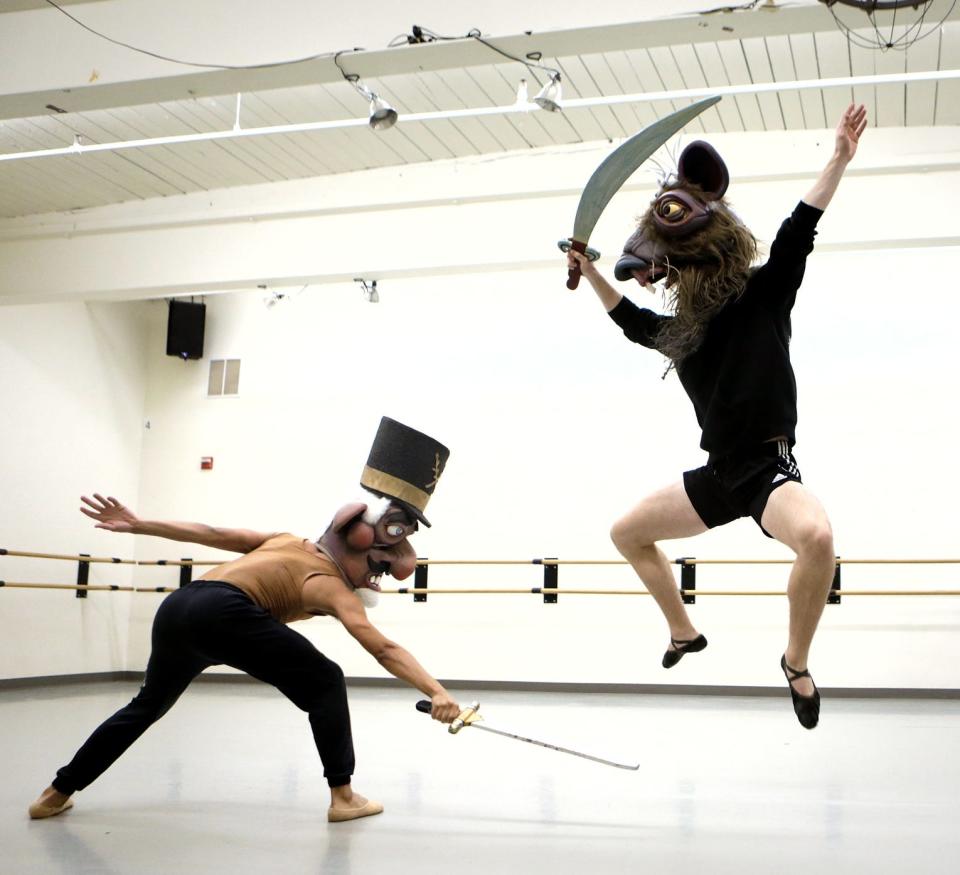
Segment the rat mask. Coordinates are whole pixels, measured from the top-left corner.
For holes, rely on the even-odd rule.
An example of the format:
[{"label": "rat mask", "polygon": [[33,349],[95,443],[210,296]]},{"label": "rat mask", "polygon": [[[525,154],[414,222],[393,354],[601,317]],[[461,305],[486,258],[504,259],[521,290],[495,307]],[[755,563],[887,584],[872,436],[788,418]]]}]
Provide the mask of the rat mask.
[{"label": "rat mask", "polygon": [[613,275],[620,281],[635,279],[647,288],[664,279],[674,317],[665,323],[657,339],[657,348],[676,364],[700,345],[707,322],[730,300],[742,292],[757,254],[755,238],[730,209],[723,198],[729,183],[729,175],[725,164],[717,152],[707,142],[695,141],[685,147],[679,158],[677,176],[665,181],[624,246],[623,254],[616,264]]}]

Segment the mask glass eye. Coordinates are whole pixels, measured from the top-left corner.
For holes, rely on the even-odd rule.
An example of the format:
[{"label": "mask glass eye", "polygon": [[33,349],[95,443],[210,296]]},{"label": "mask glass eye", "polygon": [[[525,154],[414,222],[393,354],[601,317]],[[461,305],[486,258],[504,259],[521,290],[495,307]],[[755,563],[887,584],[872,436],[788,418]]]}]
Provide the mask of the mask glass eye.
[{"label": "mask glass eye", "polygon": [[386,532],[390,537],[401,537],[405,532],[404,526],[395,523],[387,525]]},{"label": "mask glass eye", "polygon": [[676,199],[668,198],[664,198],[657,204],[657,213],[660,218],[669,223],[681,222],[687,216],[687,210],[686,206]]}]

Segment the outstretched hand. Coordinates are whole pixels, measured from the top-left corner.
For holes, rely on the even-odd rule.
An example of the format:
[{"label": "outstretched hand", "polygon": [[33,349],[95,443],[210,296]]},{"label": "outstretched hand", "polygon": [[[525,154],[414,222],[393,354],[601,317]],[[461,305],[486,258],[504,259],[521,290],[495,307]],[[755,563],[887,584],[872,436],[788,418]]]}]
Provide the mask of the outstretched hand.
[{"label": "outstretched hand", "polygon": [[92,500],[85,496],[81,496],[81,500],[89,507],[80,507],[81,512],[97,522],[95,527],[115,532],[130,533],[134,532],[134,528],[139,519],[134,513],[112,497],[104,497],[94,492]]},{"label": "outstretched hand", "polygon": [[853,158],[857,150],[859,139],[867,125],[866,109],[862,104],[858,106],[851,103],[843,114],[836,130],[836,152],[839,157],[848,162]]}]

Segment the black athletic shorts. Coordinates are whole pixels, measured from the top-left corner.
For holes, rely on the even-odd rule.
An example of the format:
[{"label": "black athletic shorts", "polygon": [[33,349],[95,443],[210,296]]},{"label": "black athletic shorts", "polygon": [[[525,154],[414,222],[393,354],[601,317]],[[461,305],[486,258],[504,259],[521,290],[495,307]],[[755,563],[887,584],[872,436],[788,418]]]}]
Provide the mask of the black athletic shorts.
[{"label": "black athletic shorts", "polygon": [[761,526],[761,518],[771,493],[786,482],[802,482],[800,472],[787,440],[774,440],[728,455],[708,457],[707,465],[684,473],[683,478],[685,490],[694,508],[704,523],[711,529],[745,516],[752,517],[768,537],[773,537]]}]

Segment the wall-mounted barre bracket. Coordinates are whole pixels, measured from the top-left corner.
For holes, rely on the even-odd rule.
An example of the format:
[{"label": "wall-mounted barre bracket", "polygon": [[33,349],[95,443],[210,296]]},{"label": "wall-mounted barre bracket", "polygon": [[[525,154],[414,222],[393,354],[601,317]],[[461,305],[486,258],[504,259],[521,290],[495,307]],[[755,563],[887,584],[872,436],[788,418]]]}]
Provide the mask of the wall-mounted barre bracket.
[{"label": "wall-mounted barre bracket", "polygon": [[674,561],[681,567],[680,591],[682,602],[686,605],[691,605],[696,603],[696,566],[694,563],[695,557],[679,557]]},{"label": "wall-mounted barre bracket", "polygon": [[534,560],[535,564],[543,564],[543,604],[556,604],[558,600],[558,577],[559,567],[556,561],[556,557],[546,557],[542,560]]},{"label": "wall-mounted barre bracket", "polygon": [[[75,592],[75,597],[85,599],[88,595],[86,588],[88,585],[90,563],[81,559],[78,564],[77,583],[78,588]],[[90,554],[79,553],[79,557],[83,557],[90,558]]]},{"label": "wall-mounted barre bracket", "polygon": [[[428,586],[428,572],[427,557],[420,557],[416,566],[414,576],[414,588],[419,589],[426,589]],[[414,602],[427,602],[427,593],[416,593],[414,596]]]},{"label": "wall-mounted barre bracket", "polygon": [[827,604],[841,604],[841,559],[837,555],[834,574],[827,600]]}]

